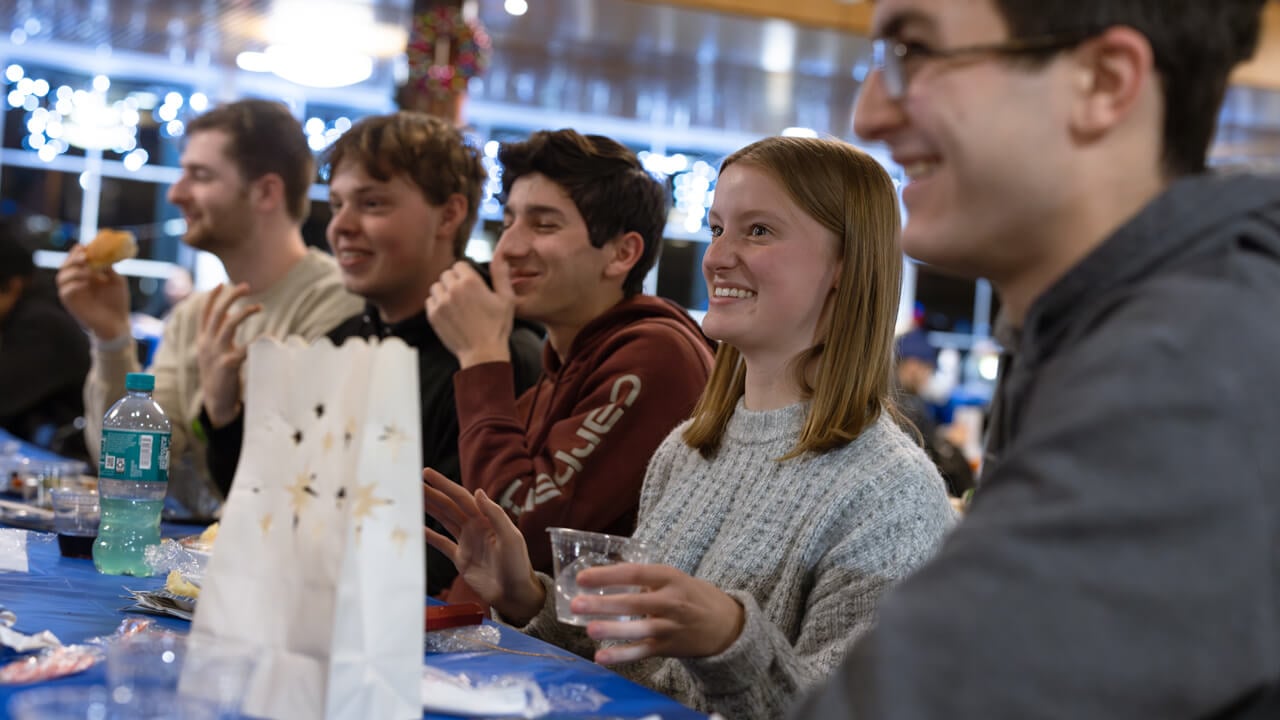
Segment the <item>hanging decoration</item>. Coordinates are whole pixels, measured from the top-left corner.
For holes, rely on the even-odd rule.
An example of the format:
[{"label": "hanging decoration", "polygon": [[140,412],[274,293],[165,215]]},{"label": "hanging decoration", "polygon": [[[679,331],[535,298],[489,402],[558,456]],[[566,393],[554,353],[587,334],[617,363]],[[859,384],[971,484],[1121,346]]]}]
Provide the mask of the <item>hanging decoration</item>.
[{"label": "hanging decoration", "polygon": [[440,5],[415,17],[407,49],[410,85],[437,98],[443,98],[464,93],[471,78],[482,75],[489,66],[492,49],[490,38],[479,20],[467,20],[459,8]]}]

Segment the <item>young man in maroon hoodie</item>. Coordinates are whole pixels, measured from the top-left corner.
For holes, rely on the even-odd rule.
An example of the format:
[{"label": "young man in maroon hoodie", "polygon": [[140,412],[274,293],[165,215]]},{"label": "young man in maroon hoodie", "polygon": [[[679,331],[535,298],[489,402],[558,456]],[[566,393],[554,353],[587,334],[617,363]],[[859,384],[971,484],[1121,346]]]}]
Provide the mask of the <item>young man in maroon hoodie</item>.
[{"label": "young man in maroon hoodie", "polygon": [[[627,535],[633,531],[642,479],[650,456],[666,435],[690,413],[708,378],[713,347],[690,317],[674,303],[640,293],[643,279],[656,260],[667,215],[666,189],[644,170],[634,153],[612,139],[563,130],[535,132],[527,141],[505,145],[498,154],[503,165],[504,227],[493,261],[493,290],[466,264],[459,263],[441,275],[426,303],[429,320],[444,344],[457,356],[461,369],[454,377],[463,486],[484,491],[510,513],[526,538],[534,569],[550,573],[552,563],[547,528],[558,526]],[[512,382],[507,338],[515,316],[542,324],[547,332],[541,381],[517,398]],[[460,581],[449,598],[456,600],[463,591]]]}]

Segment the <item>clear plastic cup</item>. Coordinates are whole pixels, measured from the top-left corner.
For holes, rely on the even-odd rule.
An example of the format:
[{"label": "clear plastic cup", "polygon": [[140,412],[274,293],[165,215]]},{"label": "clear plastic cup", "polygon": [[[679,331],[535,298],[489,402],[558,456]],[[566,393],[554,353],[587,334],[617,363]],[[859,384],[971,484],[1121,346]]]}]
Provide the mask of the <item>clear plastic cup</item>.
[{"label": "clear plastic cup", "polygon": [[59,487],[51,489],[50,493],[54,515],[54,529],[56,533],[61,554],[66,557],[91,558],[93,542],[97,535],[100,517],[98,494],[94,491],[71,487]]},{"label": "clear plastic cup", "polygon": [[144,632],[137,635],[121,638],[109,643],[106,649],[106,673],[108,688],[116,701],[126,700],[132,695],[142,691],[157,689],[176,691],[186,653],[186,637],[166,632]]},{"label": "clear plastic cup", "polygon": [[148,632],[133,637],[123,638],[108,645],[106,655],[106,669],[108,688],[113,701],[122,702],[136,696],[161,691],[176,693],[213,708],[217,718],[237,718],[256,663],[256,657],[251,649],[213,638],[203,637],[195,638],[163,632]]},{"label": "clear plastic cup", "polygon": [[644,544],[627,537],[562,528],[548,528],[552,544],[556,597],[556,611],[558,620],[566,624],[584,626],[591,620],[629,620],[634,618],[630,616],[584,615],[574,614],[570,608],[571,599],[580,594],[610,595],[642,592],[645,588],[638,586],[610,586],[588,589],[580,588],[576,582],[577,574],[587,568],[623,563],[651,563],[655,561],[653,551]]}]

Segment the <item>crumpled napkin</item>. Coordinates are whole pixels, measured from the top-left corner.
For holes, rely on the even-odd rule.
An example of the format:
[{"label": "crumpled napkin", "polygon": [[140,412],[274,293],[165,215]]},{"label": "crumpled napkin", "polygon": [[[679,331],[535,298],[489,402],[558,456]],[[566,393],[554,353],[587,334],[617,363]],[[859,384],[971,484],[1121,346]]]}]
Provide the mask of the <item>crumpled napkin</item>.
[{"label": "crumpled napkin", "polygon": [[473,684],[467,677],[455,675],[424,665],[421,692],[421,698],[424,709],[428,712],[466,716],[535,718],[545,714],[550,710],[549,704],[538,685],[530,679],[515,677],[505,677],[481,684]]},{"label": "crumpled napkin", "polygon": [[19,653],[40,649],[60,647],[62,644],[56,636],[49,630],[44,630],[32,635],[26,635],[6,625],[0,624],[0,645],[8,647]]},{"label": "crumpled napkin", "polygon": [[0,532],[0,572],[6,571],[24,573],[29,571],[27,548],[27,541],[28,531],[19,529],[3,528]]}]

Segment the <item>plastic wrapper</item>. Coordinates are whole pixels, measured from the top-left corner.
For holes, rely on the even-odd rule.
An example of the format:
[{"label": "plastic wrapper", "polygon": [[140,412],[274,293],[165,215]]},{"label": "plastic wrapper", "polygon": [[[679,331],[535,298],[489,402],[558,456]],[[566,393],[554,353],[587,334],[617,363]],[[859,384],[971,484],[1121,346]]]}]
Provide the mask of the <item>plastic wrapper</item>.
[{"label": "plastic wrapper", "polygon": [[146,561],[156,575],[166,575],[170,572],[176,570],[189,580],[199,581],[203,576],[208,553],[194,550],[181,543],[167,538],[158,545],[148,547],[146,551]]},{"label": "plastic wrapper", "polygon": [[611,699],[589,685],[580,683],[567,683],[549,686],[545,688],[545,695],[552,711],[572,713],[595,712]]},{"label": "plastic wrapper", "polygon": [[498,627],[491,625],[473,625],[428,632],[424,633],[424,648],[427,653],[452,653],[491,650],[500,642],[500,632]]},{"label": "plastic wrapper", "polygon": [[70,645],[51,648],[37,654],[18,659],[0,667],[0,684],[15,684],[41,682],[62,677],[84,671],[103,658],[102,649],[88,645]]}]

